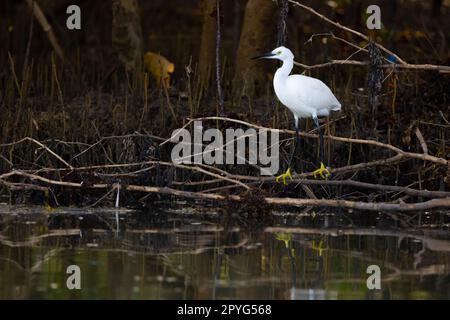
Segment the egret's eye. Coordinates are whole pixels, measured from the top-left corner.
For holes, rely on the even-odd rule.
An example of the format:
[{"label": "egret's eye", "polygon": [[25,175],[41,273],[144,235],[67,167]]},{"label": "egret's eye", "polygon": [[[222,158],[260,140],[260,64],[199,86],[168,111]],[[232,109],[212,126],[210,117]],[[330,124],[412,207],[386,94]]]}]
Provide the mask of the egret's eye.
[{"label": "egret's eye", "polygon": [[282,53],[282,51],[278,51],[277,54],[277,55],[281,55]]}]

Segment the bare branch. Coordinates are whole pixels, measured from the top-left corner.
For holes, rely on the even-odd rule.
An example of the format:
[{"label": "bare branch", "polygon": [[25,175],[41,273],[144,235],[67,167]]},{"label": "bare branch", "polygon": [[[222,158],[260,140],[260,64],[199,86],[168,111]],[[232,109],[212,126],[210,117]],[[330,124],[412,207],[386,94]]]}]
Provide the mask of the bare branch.
[{"label": "bare branch", "polygon": [[0,144],[0,147],[11,146],[17,144],[19,144],[25,141],[30,141],[38,145],[43,148],[52,155],[67,166],[68,168],[73,169],[73,167],[48,147],[42,143],[30,137],[26,137],[22,139],[14,142],[4,144]]},{"label": "bare branch", "polygon": [[[319,13],[310,7],[293,0],[287,0],[295,6],[301,7],[302,8],[308,11],[338,28],[342,29],[358,36],[367,41],[371,40],[365,35],[348,27],[342,25],[338,23],[333,21],[325,16]],[[379,48],[390,55],[394,56],[401,64],[407,64],[406,62],[394,53],[383,46],[377,43],[375,43]]]},{"label": "bare branch", "polygon": [[[264,201],[271,205],[294,206],[298,207],[311,206],[318,206],[375,211],[398,211],[403,212],[424,210],[428,210],[438,208],[450,208],[450,198],[434,199],[425,202],[413,203],[397,203],[375,202],[360,202],[344,200],[284,198],[270,197],[265,197]],[[123,188],[129,191],[164,194],[193,199],[198,199],[212,201],[228,201],[241,202],[244,198],[238,195],[231,195],[209,194],[196,192],[184,191],[166,187],[160,187],[133,185],[124,185]],[[26,177],[32,180],[37,180],[47,184],[78,188],[84,187],[96,189],[106,189],[112,186],[108,184],[94,184],[90,186],[83,186],[83,183],[59,181],[24,172],[18,170],[14,170],[6,174],[0,175],[0,180],[16,175]]]}]

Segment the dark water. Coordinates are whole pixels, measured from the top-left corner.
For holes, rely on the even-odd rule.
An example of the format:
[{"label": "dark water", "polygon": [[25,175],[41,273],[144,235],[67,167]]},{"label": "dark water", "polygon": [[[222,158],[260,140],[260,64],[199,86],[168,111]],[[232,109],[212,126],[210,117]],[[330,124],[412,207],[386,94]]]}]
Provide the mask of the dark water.
[{"label": "dark water", "polygon": [[[53,210],[40,207],[14,207],[0,206],[0,299],[7,299],[272,299],[450,299],[450,231],[431,229],[419,231],[405,231],[375,228],[347,228],[325,227],[326,219],[312,227],[286,227],[286,219],[280,219],[270,227],[234,226],[219,220],[217,212],[210,210],[199,212],[193,209],[159,210],[150,214],[120,210],[117,216],[114,209],[64,209]],[[367,285],[368,265],[378,265],[381,272],[381,289],[368,290]],[[69,276],[66,272],[69,265],[80,267],[81,290],[69,290],[65,284]]]}]

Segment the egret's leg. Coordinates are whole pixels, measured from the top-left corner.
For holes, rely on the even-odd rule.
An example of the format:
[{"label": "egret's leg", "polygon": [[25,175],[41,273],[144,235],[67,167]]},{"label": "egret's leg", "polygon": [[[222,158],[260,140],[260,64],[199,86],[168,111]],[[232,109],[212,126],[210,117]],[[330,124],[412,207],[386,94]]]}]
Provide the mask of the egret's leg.
[{"label": "egret's leg", "polygon": [[297,150],[298,145],[299,147],[300,141],[300,137],[299,133],[298,120],[296,120],[295,123],[296,138],[295,138],[293,150],[290,157],[288,164],[288,168],[290,168],[292,164],[292,162]]},{"label": "egret's leg", "polygon": [[323,133],[322,133],[318,118],[316,117],[314,117],[314,123],[318,131],[319,137],[319,159],[322,164],[324,160],[324,146]]},{"label": "egret's leg", "polygon": [[314,171],[313,174],[316,179],[316,175],[320,175],[323,179],[326,179],[331,174],[327,168],[325,167],[323,163],[324,159],[324,145],[323,136],[317,116],[313,117],[313,118],[315,126],[318,131],[319,135],[319,152],[320,164],[320,168]]},{"label": "egret's leg", "polygon": [[296,152],[297,146],[298,146],[300,142],[299,127],[298,119],[299,118],[295,117],[295,125],[296,137],[294,142],[294,146],[289,159],[288,166],[286,172],[276,177],[276,182],[279,182],[281,178],[283,184],[287,186],[286,180],[287,178],[291,180],[292,181],[293,180],[291,172],[291,168],[292,162]]}]

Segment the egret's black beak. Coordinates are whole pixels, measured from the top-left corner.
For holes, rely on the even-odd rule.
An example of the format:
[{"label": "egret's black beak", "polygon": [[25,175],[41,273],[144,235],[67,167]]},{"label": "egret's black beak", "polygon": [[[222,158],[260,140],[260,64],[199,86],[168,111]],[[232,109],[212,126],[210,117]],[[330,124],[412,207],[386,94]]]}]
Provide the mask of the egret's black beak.
[{"label": "egret's black beak", "polygon": [[258,56],[252,57],[251,60],[260,59],[268,58],[276,55],[271,52],[269,52]]}]

